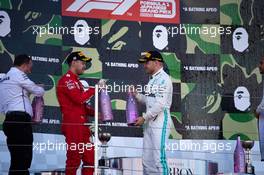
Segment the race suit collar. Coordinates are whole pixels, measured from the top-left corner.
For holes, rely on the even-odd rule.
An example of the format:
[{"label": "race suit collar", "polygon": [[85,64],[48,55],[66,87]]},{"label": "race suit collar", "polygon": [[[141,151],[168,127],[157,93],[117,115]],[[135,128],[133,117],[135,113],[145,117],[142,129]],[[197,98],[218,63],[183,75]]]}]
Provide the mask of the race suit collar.
[{"label": "race suit collar", "polygon": [[77,80],[78,78],[79,77],[70,70],[66,73],[69,74],[71,75],[69,76],[71,76]]},{"label": "race suit collar", "polygon": [[161,68],[155,73],[151,76],[151,79],[155,77],[160,74],[163,69],[163,67]]}]

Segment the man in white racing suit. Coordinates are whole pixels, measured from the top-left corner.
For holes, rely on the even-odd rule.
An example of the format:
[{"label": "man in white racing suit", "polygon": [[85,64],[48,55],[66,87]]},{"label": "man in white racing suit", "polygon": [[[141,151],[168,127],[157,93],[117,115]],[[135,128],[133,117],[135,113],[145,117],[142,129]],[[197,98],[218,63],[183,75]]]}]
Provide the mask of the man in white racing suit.
[{"label": "man in white racing suit", "polygon": [[166,154],[165,145],[168,139],[170,130],[172,123],[170,113],[170,109],[172,101],[173,86],[170,77],[163,69],[163,59],[160,53],[156,51],[148,51],[147,54],[140,58],[139,62],[144,64],[144,69],[151,77],[148,83],[145,94],[139,93],[135,90],[134,93],[138,101],[146,104],[146,113],[142,117],[138,117],[136,121],[135,125],[139,126],[145,123],[144,129],[143,148],[143,169],[144,175],[169,175],[169,170],[166,159]]}]

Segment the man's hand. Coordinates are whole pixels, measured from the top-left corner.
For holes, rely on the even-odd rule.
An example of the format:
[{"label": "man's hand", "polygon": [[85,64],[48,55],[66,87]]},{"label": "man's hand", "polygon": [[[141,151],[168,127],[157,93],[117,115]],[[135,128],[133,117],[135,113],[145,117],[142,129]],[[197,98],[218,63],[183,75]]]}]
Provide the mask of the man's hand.
[{"label": "man's hand", "polygon": [[135,125],[138,126],[140,126],[144,124],[145,120],[143,117],[138,117],[136,120],[136,121]]},{"label": "man's hand", "polygon": [[98,83],[97,83],[99,87],[99,89],[103,89],[102,88],[106,89],[107,88],[106,81],[105,79],[100,79]]},{"label": "man's hand", "polygon": [[255,112],[255,116],[258,120],[260,115],[256,110]]}]

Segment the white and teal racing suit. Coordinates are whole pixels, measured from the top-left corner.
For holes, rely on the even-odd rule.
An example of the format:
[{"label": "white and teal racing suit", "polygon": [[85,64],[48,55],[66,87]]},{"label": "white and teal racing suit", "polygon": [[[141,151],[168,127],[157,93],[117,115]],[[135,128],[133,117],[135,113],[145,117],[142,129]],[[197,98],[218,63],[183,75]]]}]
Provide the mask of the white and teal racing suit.
[{"label": "white and teal racing suit", "polygon": [[166,159],[166,154],[165,145],[168,139],[172,122],[170,114],[170,108],[172,101],[173,88],[171,80],[168,74],[162,68],[157,72],[153,75],[148,83],[145,94],[137,93],[136,98],[138,101],[146,104],[146,112],[143,116],[145,120],[144,132],[143,145],[143,169],[144,175],[168,175],[169,171]]}]

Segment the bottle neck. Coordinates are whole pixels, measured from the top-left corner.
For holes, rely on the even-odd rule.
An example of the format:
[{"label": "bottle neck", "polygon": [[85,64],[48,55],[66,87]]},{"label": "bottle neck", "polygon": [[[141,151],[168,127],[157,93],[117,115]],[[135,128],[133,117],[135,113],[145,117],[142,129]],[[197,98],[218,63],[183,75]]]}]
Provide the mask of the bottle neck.
[{"label": "bottle neck", "polygon": [[237,147],[241,148],[240,147],[242,148],[241,139],[239,135],[237,138]]},{"label": "bottle neck", "polygon": [[238,136],[237,139],[238,142],[242,141],[241,140],[240,136]]}]

